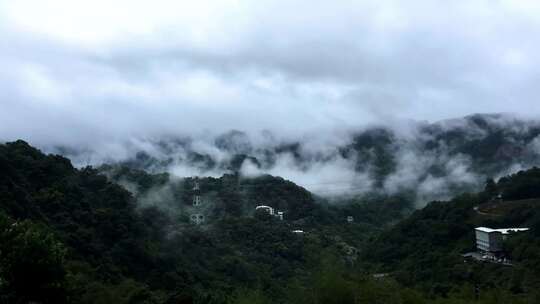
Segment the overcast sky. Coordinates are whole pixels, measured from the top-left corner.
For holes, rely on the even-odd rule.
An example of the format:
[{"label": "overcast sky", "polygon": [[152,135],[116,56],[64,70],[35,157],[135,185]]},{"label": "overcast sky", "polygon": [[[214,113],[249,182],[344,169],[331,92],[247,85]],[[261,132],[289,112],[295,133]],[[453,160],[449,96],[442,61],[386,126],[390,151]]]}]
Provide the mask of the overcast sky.
[{"label": "overcast sky", "polygon": [[0,140],[26,139],[37,144],[53,143],[76,144],[85,142],[121,140],[131,136],[153,137],[169,134],[184,134],[202,131],[219,132],[234,128],[244,130],[270,129],[278,133],[291,134],[317,129],[347,128],[399,119],[437,120],[481,112],[511,112],[540,116],[540,55],[540,0],[496,0],[318,1],[314,0],[278,1],[199,0],[195,1],[161,0],[146,1],[0,0]]}]

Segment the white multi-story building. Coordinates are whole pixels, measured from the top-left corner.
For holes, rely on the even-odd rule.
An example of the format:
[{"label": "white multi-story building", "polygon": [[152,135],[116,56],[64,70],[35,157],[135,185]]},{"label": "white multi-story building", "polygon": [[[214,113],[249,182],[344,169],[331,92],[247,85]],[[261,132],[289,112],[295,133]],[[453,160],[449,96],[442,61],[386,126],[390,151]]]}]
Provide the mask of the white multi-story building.
[{"label": "white multi-story building", "polygon": [[503,250],[502,246],[503,242],[511,233],[530,230],[527,228],[515,228],[493,229],[485,227],[475,227],[476,243],[477,249],[484,252],[499,252]]}]

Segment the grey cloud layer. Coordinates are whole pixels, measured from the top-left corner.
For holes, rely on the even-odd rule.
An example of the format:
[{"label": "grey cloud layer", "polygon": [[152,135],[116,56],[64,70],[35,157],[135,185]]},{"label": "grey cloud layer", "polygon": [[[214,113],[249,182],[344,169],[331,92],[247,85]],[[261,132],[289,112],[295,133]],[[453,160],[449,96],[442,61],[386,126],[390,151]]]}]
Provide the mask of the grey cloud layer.
[{"label": "grey cloud layer", "polygon": [[[303,156],[326,158],[326,162],[311,162],[298,167],[292,154],[282,154],[271,168],[259,168],[246,161],[242,169],[247,176],[264,172],[284,176],[324,193],[326,184],[336,180],[347,180],[346,188],[370,190],[375,182],[368,167],[361,172],[350,170],[357,159],[340,156],[334,149],[350,142],[350,132],[372,124],[388,125],[410,144],[396,148],[396,171],[382,185],[390,192],[405,184],[417,185],[421,195],[432,193],[443,196],[452,191],[446,188],[448,178],[455,184],[482,179],[470,170],[471,160],[465,155],[450,155],[443,149],[428,153],[415,148],[414,143],[419,134],[416,126],[403,128],[404,120],[437,120],[480,112],[512,112],[540,118],[538,86],[540,82],[540,4],[535,0],[377,1],[193,1],[158,0],[146,3],[120,0],[114,1],[32,0],[0,1],[0,142],[21,138],[49,150],[59,146],[76,150],[80,164],[130,159],[135,151],[143,150],[153,155],[164,153],[150,143],[167,138],[194,138],[192,149],[222,161],[232,156],[212,145],[216,136],[230,129],[246,131],[256,147],[273,147],[278,142],[302,141]],[[468,126],[467,119],[440,123],[441,128],[470,128],[466,135],[474,139],[486,136],[484,130]],[[429,166],[447,164],[445,179],[427,175],[415,163]],[[179,165],[168,168],[181,176],[199,174],[201,168]],[[506,124],[507,128],[524,127],[507,119],[491,122]],[[540,151],[539,139],[526,144],[529,151]],[[217,169],[204,174],[218,175],[224,172]]]},{"label": "grey cloud layer", "polygon": [[96,1],[92,6],[59,0],[49,1],[48,5],[32,0],[0,3],[0,32],[4,40],[0,48],[0,62],[3,68],[0,78],[1,140],[24,138],[40,144],[100,143],[113,144],[118,140],[141,135],[151,137],[173,134],[233,129],[252,130],[270,129],[281,134],[299,134],[308,130],[353,127],[369,123],[399,119],[437,120],[477,112],[514,112],[540,115],[540,104],[537,91],[540,43],[536,38],[540,33],[540,7],[532,1],[346,1],[335,3],[312,1],[212,1],[200,3],[158,1],[148,6],[138,3]]}]

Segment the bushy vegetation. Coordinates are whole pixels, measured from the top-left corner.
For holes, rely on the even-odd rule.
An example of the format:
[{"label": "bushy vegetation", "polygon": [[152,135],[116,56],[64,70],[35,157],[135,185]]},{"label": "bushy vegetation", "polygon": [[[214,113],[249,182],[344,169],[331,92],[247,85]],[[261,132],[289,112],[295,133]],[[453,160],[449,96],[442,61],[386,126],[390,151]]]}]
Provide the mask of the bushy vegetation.
[{"label": "bushy vegetation", "polygon": [[[46,258],[47,254],[56,257],[55,271],[44,272],[41,276],[45,283],[28,284],[19,292],[12,287],[21,283],[21,277],[26,280],[31,268],[40,269],[21,260],[22,266],[2,266],[1,277],[3,296],[24,301],[21,295],[32,295],[32,300],[38,302],[53,301],[44,290],[56,285],[55,295],[73,303],[157,303],[174,302],[223,303],[239,285],[248,288],[265,287],[266,294],[275,298],[284,292],[288,278],[306,275],[321,251],[335,249],[338,243],[332,235],[321,234],[314,218],[323,217],[324,210],[317,205],[309,192],[279,178],[263,177],[257,180],[238,183],[238,176],[225,176],[219,179],[200,180],[201,186],[205,191],[214,192],[218,202],[216,212],[226,216],[216,216],[211,225],[201,228],[183,222],[155,206],[138,206],[136,197],[92,168],[74,169],[67,159],[53,155],[45,155],[22,141],[0,145],[0,167],[3,173],[0,177],[0,210],[5,223],[20,223],[21,227],[37,227],[37,233],[35,246],[42,246],[36,252]],[[128,170],[118,174],[136,183],[141,195],[168,182],[168,175],[152,175]],[[237,213],[231,205],[238,204],[251,210],[260,202],[288,210],[289,220],[282,222],[273,217],[260,219],[242,211]],[[188,195],[192,179],[173,187],[173,200],[179,205],[190,201]],[[10,239],[2,237],[2,260],[11,261],[27,248],[8,245]],[[297,224],[312,228],[306,235],[297,235],[290,232]],[[33,255],[28,255],[28,262],[43,263]],[[340,221],[343,226],[345,221],[342,217]]]},{"label": "bushy vegetation", "polygon": [[[511,294],[534,296],[540,285],[540,254],[539,239],[540,224],[540,201],[526,199],[539,198],[537,191],[540,187],[540,169],[535,168],[499,179],[498,184],[492,180],[487,181],[485,190],[477,194],[465,194],[445,202],[433,202],[424,208],[415,212],[396,226],[381,234],[366,246],[363,257],[367,266],[378,271],[392,272],[394,277],[405,286],[418,288],[433,296],[447,296],[471,284],[477,286],[481,291],[494,289],[502,290]],[[514,267],[505,267],[498,265],[477,263],[463,260],[461,254],[475,250],[474,227],[485,226],[495,228],[518,227],[530,227],[531,231],[512,236],[505,244],[508,255],[515,263]],[[480,213],[473,208],[483,204],[500,205],[505,207],[493,214]]]},{"label": "bushy vegetation", "polygon": [[[75,168],[63,157],[44,154],[22,141],[0,145],[0,303],[334,303],[536,303],[540,282],[540,214],[533,203],[505,209],[505,215],[482,216],[472,207],[489,201],[501,192],[504,199],[536,198],[540,170],[534,169],[487,183],[486,190],[478,194],[463,195],[447,202],[434,202],[395,225],[409,205],[406,197],[375,196],[368,199],[351,199],[336,206],[313,196],[306,190],[280,178],[268,176],[245,180],[235,174],[197,180],[201,191],[211,199],[210,222],[202,226],[191,225],[183,218],[193,195],[195,179],[175,180],[167,174],[152,174],[123,167]],[[505,245],[515,263],[513,267],[464,261],[460,254],[474,248],[472,228],[478,225],[498,227],[525,225],[532,228],[530,232],[514,236]],[[270,205],[287,212],[285,221],[252,212],[257,204]],[[168,202],[167,207],[149,202],[162,199]],[[156,191],[165,187],[168,195],[158,196]],[[346,216],[354,216],[354,223],[346,223]],[[291,233],[295,229],[303,229],[305,233]],[[134,186],[131,193],[125,189]]]}]

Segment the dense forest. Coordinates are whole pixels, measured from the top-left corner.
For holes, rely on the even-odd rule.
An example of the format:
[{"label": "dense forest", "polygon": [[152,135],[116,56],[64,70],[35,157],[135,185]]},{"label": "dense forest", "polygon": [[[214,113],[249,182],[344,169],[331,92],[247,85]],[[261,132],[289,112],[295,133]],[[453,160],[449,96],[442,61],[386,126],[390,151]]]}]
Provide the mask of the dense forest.
[{"label": "dense forest", "polygon": [[[538,303],[540,282],[540,209],[535,200],[540,195],[540,169],[535,168],[496,180],[487,180],[484,191],[459,195],[450,201],[436,201],[412,213],[410,197],[377,195],[334,202],[317,196],[287,180],[267,175],[254,178],[244,178],[234,173],[217,178],[179,179],[164,173],[151,174],[122,164],[76,169],[65,157],[45,154],[22,141],[0,144],[0,303],[365,303]],[[514,236],[504,245],[514,263],[513,267],[464,260],[462,254],[475,249],[473,227],[481,225],[493,227],[523,226],[532,228],[529,232]],[[205,220],[201,226],[190,223],[189,214],[194,212],[193,198],[196,194],[202,196]],[[284,220],[255,211],[256,205],[268,205],[284,212]],[[477,212],[475,207],[492,203],[500,194],[502,207],[487,215]]]}]

